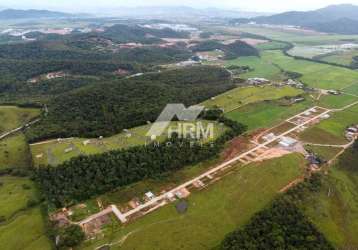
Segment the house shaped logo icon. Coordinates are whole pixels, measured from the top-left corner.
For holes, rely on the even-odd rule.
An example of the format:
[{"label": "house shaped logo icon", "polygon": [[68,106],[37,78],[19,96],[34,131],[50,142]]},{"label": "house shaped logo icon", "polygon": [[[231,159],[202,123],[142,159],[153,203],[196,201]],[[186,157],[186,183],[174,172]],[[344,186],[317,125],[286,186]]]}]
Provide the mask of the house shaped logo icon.
[{"label": "house shaped logo icon", "polygon": [[166,129],[170,124],[170,123],[175,117],[180,121],[194,121],[199,117],[200,113],[204,110],[204,106],[192,106],[188,108],[186,108],[184,104],[167,104],[157,119],[152,125],[150,129],[147,133],[146,135],[149,137],[154,138],[163,134]]}]

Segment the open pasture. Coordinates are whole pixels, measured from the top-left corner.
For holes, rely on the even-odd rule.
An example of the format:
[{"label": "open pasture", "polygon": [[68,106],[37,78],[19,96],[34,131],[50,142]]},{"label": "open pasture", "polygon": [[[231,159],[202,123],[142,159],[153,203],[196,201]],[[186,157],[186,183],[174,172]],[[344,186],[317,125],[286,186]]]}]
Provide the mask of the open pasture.
[{"label": "open pasture", "polygon": [[6,224],[0,225],[0,243],[1,249],[22,250],[49,250],[53,249],[52,244],[46,235],[46,229],[43,221],[43,217],[40,208],[36,207],[21,214],[12,221]]},{"label": "open pasture", "polygon": [[343,148],[334,147],[318,146],[306,145],[305,148],[307,150],[314,153],[315,154],[321,159],[325,161],[328,161],[334,158],[342,149]]},{"label": "open pasture", "polygon": [[340,95],[325,95],[321,97],[318,103],[319,106],[327,108],[336,109],[342,108],[348,105],[358,101],[358,95],[357,97],[350,95],[342,94]]},{"label": "open pasture", "polygon": [[354,57],[358,56],[358,51],[357,49],[355,50],[351,50],[342,52],[338,52],[334,54],[321,57],[320,60],[328,62],[341,64],[344,65],[349,66],[351,65],[353,61],[353,57]]},{"label": "open pasture", "polygon": [[310,87],[325,89],[340,89],[351,85],[354,83],[358,82],[358,71],[356,71],[345,68],[334,66],[318,63],[302,60],[297,60],[284,55],[281,51],[264,51],[262,55],[263,60],[271,60],[275,64],[281,68],[286,71],[290,71],[299,73],[304,75],[299,79]]},{"label": "open pasture", "polygon": [[358,82],[356,82],[342,89],[343,92],[349,94],[355,95],[358,96]]},{"label": "open pasture", "polygon": [[324,179],[323,186],[320,192],[314,192],[307,196],[305,201],[302,206],[305,214],[308,216],[315,225],[327,238],[333,244],[336,249],[355,249],[358,245],[358,241],[356,232],[358,231],[358,202],[356,197],[358,196],[358,188],[357,184],[358,178],[357,172],[353,170],[346,170],[337,163],[337,165],[331,168],[328,175]]},{"label": "open pasture", "polygon": [[271,41],[271,42],[262,43],[255,46],[260,50],[279,50],[283,49],[287,47],[287,44],[282,42],[275,41]]},{"label": "open pasture", "polygon": [[10,218],[15,214],[21,210],[26,208],[29,200],[36,200],[37,196],[35,186],[32,181],[26,178],[4,176],[0,178],[0,198],[1,202],[0,211],[0,217],[6,220]]},{"label": "open pasture", "polygon": [[217,107],[224,109],[224,113],[230,112],[243,106],[248,104],[262,101],[267,100],[275,100],[280,99],[284,97],[290,97],[299,95],[304,92],[301,90],[286,86],[285,87],[263,86],[261,87],[242,87],[236,88],[218,96],[206,101],[202,104],[208,108]]},{"label": "open pasture", "polygon": [[316,45],[329,44],[340,43],[348,40],[353,41],[355,40],[358,41],[358,35],[345,35],[327,34],[310,31],[295,29],[287,30],[289,29],[275,28],[262,27],[247,25],[242,26],[233,28],[227,28],[228,31],[233,33],[241,31],[259,35],[275,40],[285,41],[303,45],[312,45],[312,46]]},{"label": "open pasture", "polygon": [[249,56],[250,57],[241,57],[237,59],[224,61],[223,63],[225,67],[228,67],[233,65],[236,66],[248,66],[254,70],[240,75],[241,78],[246,78],[244,79],[256,77],[266,78],[272,80],[280,81],[284,79],[285,77],[282,73],[282,72],[278,67],[273,64],[273,61],[268,58]]},{"label": "open pasture", "polygon": [[21,108],[14,106],[0,106],[0,121],[1,119],[0,128],[0,134],[11,130],[26,124],[28,122],[41,114],[39,109],[25,108]]},{"label": "open pasture", "polygon": [[358,71],[352,70],[346,68],[303,60],[295,59],[284,55],[281,51],[275,50],[266,50],[261,52],[261,57],[243,57],[233,60],[224,61],[223,64],[227,67],[233,65],[244,66],[248,66],[254,70],[240,75],[241,78],[246,78],[260,77],[275,81],[281,81],[287,79],[287,77],[283,71],[296,72],[304,75],[299,79],[309,87],[325,89],[341,89],[350,86],[355,83],[358,83]]},{"label": "open pasture", "polygon": [[0,169],[15,168],[26,168],[31,166],[31,157],[29,147],[26,141],[25,136],[21,133],[19,133],[6,138],[0,141]]},{"label": "open pasture", "polygon": [[250,104],[226,114],[227,117],[231,119],[242,123],[248,126],[249,131],[254,130],[260,128],[268,128],[273,126],[296,114],[301,112],[312,106],[312,100],[307,100],[303,102],[290,105],[282,105],[278,102],[272,101],[267,101]]},{"label": "open pasture", "polygon": [[[50,165],[55,166],[74,157],[81,155],[99,154],[113,150],[123,149],[131,147],[143,145],[151,143],[151,138],[146,135],[149,130],[151,125],[149,124],[142,126],[133,128],[116,135],[104,139],[96,138],[87,139],[85,138],[74,138],[46,141],[30,145],[32,155],[35,166],[46,165]],[[220,124],[214,122],[214,139],[221,135],[227,128]],[[167,129],[160,137],[156,138],[157,141],[164,141],[167,137]],[[177,122],[171,122],[171,128],[177,128]],[[209,121],[201,121],[204,128],[208,125]],[[204,143],[211,139],[203,139]]]}]

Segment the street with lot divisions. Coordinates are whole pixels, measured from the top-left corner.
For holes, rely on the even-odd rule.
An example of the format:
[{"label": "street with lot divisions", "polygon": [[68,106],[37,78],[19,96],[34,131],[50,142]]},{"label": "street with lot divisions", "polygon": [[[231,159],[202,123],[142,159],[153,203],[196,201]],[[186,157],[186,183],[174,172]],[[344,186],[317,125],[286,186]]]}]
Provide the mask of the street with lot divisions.
[{"label": "street with lot divisions", "polygon": [[[243,165],[247,165],[257,159],[267,151],[270,147],[270,145],[283,139],[287,136],[294,132],[299,132],[308,125],[316,123],[332,112],[338,111],[315,106],[296,115],[286,120],[284,123],[294,124],[294,128],[289,128],[285,131],[276,136],[276,135],[262,143],[257,143],[254,148],[250,149],[234,158],[227,161],[184,183],[151,199],[148,201],[124,213],[120,212],[116,205],[110,205],[110,207],[106,209],[106,213],[112,211],[122,223],[126,223],[133,215],[143,215],[153,211],[156,209],[169,203],[168,197],[173,197],[174,194],[180,190],[187,188],[205,178],[212,179],[214,175],[223,170],[234,167],[236,163],[240,162]],[[76,224],[83,225],[90,222],[103,215],[103,211],[95,214],[82,221]],[[292,120],[302,119],[300,123],[292,123]],[[353,103],[342,109],[342,110],[350,107],[358,103]],[[351,145],[351,143],[341,146],[345,148]],[[307,118],[307,113],[311,114]]]}]

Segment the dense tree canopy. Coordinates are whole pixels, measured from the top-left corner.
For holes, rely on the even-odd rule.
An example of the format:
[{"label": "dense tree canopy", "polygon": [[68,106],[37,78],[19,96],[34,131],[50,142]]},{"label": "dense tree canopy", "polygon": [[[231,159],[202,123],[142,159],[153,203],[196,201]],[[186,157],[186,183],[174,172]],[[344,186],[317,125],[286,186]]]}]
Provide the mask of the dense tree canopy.
[{"label": "dense tree canopy", "polygon": [[187,139],[171,138],[162,143],[154,142],[150,144],[122,150],[118,150],[96,155],[76,157],[56,167],[50,166],[44,167],[40,167],[38,171],[38,179],[41,185],[43,191],[49,202],[57,206],[65,206],[117,188],[123,186],[148,178],[157,177],[168,172],[172,172],[189,165],[197,163],[217,156],[226,142],[236,136],[241,134],[247,130],[246,126],[222,117],[219,113],[215,112],[212,118],[224,123],[230,129],[212,143],[203,144],[199,141],[195,141]]},{"label": "dense tree canopy", "polygon": [[[164,42],[161,38],[166,37],[182,38],[187,36],[187,33],[166,29],[158,30],[132,25],[115,25],[107,28],[104,32],[96,32],[84,34],[73,33],[68,35],[62,35],[44,34],[37,32],[28,33],[29,38],[36,38],[37,40],[32,42],[12,43],[0,45],[0,62],[2,66],[0,68],[0,98],[7,99],[22,98],[31,85],[23,86],[29,79],[38,78],[48,73],[61,71],[67,74],[75,77],[80,76],[91,76],[102,77],[113,76],[118,69],[125,70],[130,74],[149,71],[156,65],[176,62],[186,60],[191,57],[191,52],[183,46],[179,46],[163,47],[158,45]],[[127,48],[120,46],[122,42],[150,42],[145,47]],[[31,90],[31,94],[26,97],[37,99],[41,94]],[[99,78],[98,82],[103,81]]]},{"label": "dense tree canopy", "polygon": [[221,149],[225,140],[232,137],[225,135],[225,138],[217,141],[217,143],[201,145],[200,143],[182,139],[172,139],[159,144],[154,143],[146,146],[135,147],[125,150],[114,151],[98,155],[88,156],[81,156],[70,160],[56,167],[41,167],[38,171],[38,176],[42,189],[49,201],[57,206],[65,206],[114,189],[118,187],[128,185],[146,178],[153,178],[167,172],[175,171],[185,166],[193,164],[215,157]]},{"label": "dense tree canopy", "polygon": [[291,190],[286,194],[277,199],[268,207],[256,214],[247,225],[242,228],[235,231],[228,235],[222,243],[220,249],[224,250],[255,249],[260,249],[264,250],[269,249],[320,249],[333,250],[333,247],[326,239],[305,216],[298,207],[297,205],[307,192],[315,192],[320,189],[320,175],[314,175],[312,178],[307,180]]},{"label": "dense tree canopy", "polygon": [[42,121],[31,128],[26,133],[30,141],[61,137],[77,136],[92,137],[112,135],[126,129],[144,124],[148,121],[154,121],[165,106],[169,103],[183,103],[188,106],[199,103],[211,97],[231,89],[233,86],[230,80],[230,76],[228,72],[220,68],[210,67],[196,67],[179,70],[173,70],[165,72],[149,74],[139,77],[128,79],[112,81],[106,83],[94,85],[61,95],[53,99],[49,104],[49,114]]},{"label": "dense tree canopy", "polygon": [[221,42],[214,40],[207,40],[202,42],[201,42],[191,48],[194,52],[208,51],[212,51],[218,49],[224,51],[225,55],[225,59],[229,60],[231,59],[235,59],[241,56],[259,56],[259,53],[257,49],[250,45],[246,43],[239,40],[236,41],[227,45],[221,43]]}]

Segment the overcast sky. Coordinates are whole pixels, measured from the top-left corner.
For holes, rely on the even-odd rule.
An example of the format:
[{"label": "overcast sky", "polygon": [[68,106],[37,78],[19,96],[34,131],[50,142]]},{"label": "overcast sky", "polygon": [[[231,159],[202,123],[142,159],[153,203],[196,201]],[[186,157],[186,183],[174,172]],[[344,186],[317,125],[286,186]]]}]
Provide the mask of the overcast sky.
[{"label": "overcast sky", "polygon": [[202,8],[209,7],[213,7],[229,9],[236,9],[249,11],[266,12],[277,12],[291,10],[311,10],[333,4],[349,3],[358,5],[358,0],[179,0],[181,1],[175,0],[0,0],[0,7],[22,8],[23,9],[29,8],[58,10],[62,10],[74,12],[82,12],[89,11],[94,12],[95,10],[115,8],[123,6],[127,7],[146,6],[176,6],[178,5]]}]

